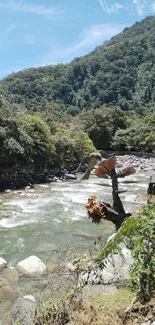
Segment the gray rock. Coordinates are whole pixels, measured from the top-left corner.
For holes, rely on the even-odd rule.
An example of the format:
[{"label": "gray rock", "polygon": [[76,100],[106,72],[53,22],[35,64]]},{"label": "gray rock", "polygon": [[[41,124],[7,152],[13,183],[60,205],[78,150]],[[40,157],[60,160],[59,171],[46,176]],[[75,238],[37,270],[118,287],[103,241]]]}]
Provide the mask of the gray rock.
[{"label": "gray rock", "polygon": [[76,180],[77,179],[76,175],[72,174],[66,174],[66,180]]},{"label": "gray rock", "polygon": [[34,256],[30,256],[30,257],[18,263],[16,267],[17,271],[22,274],[27,275],[39,275],[43,274],[46,270],[46,266],[38,257]]},{"label": "gray rock", "polygon": [[14,322],[18,323],[21,325],[33,325],[34,323],[35,313],[36,307],[36,303],[33,301],[29,299],[22,298],[18,298],[16,302],[15,303],[12,314],[13,314],[13,318]]},{"label": "gray rock", "polygon": [[7,281],[8,279],[10,283],[14,285],[15,284],[17,283],[19,278],[19,274],[17,270],[15,269],[17,268],[12,268],[8,267],[3,270],[3,275],[5,279],[6,277]]},{"label": "gray rock", "polygon": [[10,283],[7,279],[3,278],[0,277],[0,300],[10,300],[14,299],[14,298],[17,294],[14,290]]},{"label": "gray rock", "polygon": [[25,190],[30,190],[31,188],[31,186],[27,186],[26,185]]},{"label": "gray rock", "polygon": [[35,246],[32,250],[35,252],[41,252],[52,251],[56,251],[57,249],[55,245],[51,243],[47,243],[43,242],[44,243],[41,243]]},{"label": "gray rock", "polygon": [[104,265],[99,267],[92,267],[92,269],[88,271],[88,270],[82,272],[79,277],[78,282],[78,286],[84,287],[87,284],[103,284],[105,285],[119,283],[124,283],[129,280],[129,271],[131,266],[133,262],[133,259],[131,254],[131,250],[130,250],[123,244],[118,248],[120,248],[118,253],[116,254],[112,254],[105,260],[104,261]]},{"label": "gray rock", "polygon": [[105,267],[100,274],[101,283],[104,284],[109,284],[117,282],[115,280],[115,275],[113,271],[113,273],[109,272],[109,268],[108,266],[108,271]]},{"label": "gray rock", "polygon": [[0,256],[0,270],[2,270],[7,266],[7,262],[2,258]]}]

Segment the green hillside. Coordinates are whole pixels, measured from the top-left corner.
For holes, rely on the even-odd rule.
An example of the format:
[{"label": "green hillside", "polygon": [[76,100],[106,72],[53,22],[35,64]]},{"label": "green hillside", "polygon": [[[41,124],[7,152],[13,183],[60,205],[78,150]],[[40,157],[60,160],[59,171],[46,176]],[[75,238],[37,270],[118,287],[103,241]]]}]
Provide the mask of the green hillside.
[{"label": "green hillside", "polygon": [[96,48],[93,52],[82,58],[75,58],[70,64],[27,69],[10,75],[6,78],[0,81],[0,172],[0,190],[9,187],[16,187],[25,185],[29,182],[44,181],[46,176],[51,174],[48,170],[62,166],[69,168],[77,166],[81,159],[97,149],[109,150],[125,150],[151,152],[155,153],[155,111],[154,107],[155,93],[155,17],[149,17],[129,28],[128,28],[105,44]]},{"label": "green hillside", "polygon": [[155,17],[151,16],[135,24],[129,28],[125,28],[124,31],[103,45],[98,47],[91,53],[83,57],[74,59],[70,64],[32,68],[12,74],[1,81],[1,91],[7,98],[11,96],[12,100],[25,105],[33,111],[50,109],[56,102],[58,107],[71,114],[75,115],[84,109],[88,109],[100,107],[104,105],[118,105],[124,110],[135,110],[141,113],[147,107],[149,111],[154,110],[155,90]]}]

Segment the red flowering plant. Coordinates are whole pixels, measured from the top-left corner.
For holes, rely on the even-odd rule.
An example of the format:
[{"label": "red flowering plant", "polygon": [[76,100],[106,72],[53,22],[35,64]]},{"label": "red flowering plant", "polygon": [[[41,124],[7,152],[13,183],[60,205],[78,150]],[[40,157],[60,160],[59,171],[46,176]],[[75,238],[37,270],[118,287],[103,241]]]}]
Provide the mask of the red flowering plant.
[{"label": "red flowering plant", "polygon": [[96,202],[96,197],[94,194],[92,195],[88,198],[87,204],[86,202],[84,205],[86,208],[88,212],[89,218],[93,219],[92,220],[92,222],[99,224],[101,220],[102,219],[103,219],[105,215],[103,211],[102,213],[102,203],[98,202]]}]

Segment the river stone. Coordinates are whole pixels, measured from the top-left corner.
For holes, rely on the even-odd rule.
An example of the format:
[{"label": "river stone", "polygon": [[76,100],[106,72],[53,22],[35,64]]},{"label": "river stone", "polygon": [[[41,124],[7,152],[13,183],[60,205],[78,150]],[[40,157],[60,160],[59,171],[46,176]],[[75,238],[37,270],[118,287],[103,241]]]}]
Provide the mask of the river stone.
[{"label": "river stone", "polygon": [[0,257],[0,271],[4,269],[7,265],[7,263],[4,259]]},{"label": "river stone", "polygon": [[29,299],[22,298],[18,298],[16,302],[15,303],[12,314],[13,314],[13,319],[16,324],[25,325],[33,325],[34,323],[35,313],[36,307],[36,303],[33,301]]},{"label": "river stone", "polygon": [[40,252],[53,251],[57,250],[56,246],[54,244],[50,243],[41,243],[39,244],[32,249],[34,252]]},{"label": "river stone", "polygon": [[17,268],[11,268],[7,267],[9,268],[4,269],[3,274],[4,278],[6,278],[11,284],[15,284],[17,283],[19,278],[19,274],[17,270],[15,269]]},{"label": "river stone", "polygon": [[95,235],[91,235],[86,233],[80,232],[73,232],[72,235],[78,237],[80,237],[88,239],[95,240],[96,238],[96,236]]},{"label": "river stone", "polygon": [[19,262],[16,267],[16,268],[18,272],[24,275],[40,275],[44,273],[46,269],[46,266],[38,257],[34,256],[30,256],[30,257],[24,260]]},{"label": "river stone", "polygon": [[77,176],[73,174],[66,174],[66,180],[76,180],[77,178]]},{"label": "river stone", "polygon": [[[123,244],[122,243],[120,251],[116,254],[113,254],[107,259],[105,265],[107,266],[103,269],[102,273],[103,283],[113,283],[120,282],[124,283],[124,282],[129,280],[130,276],[129,275],[129,271],[131,266],[133,262],[132,253],[133,252],[129,249]],[[111,279],[110,277],[111,274]],[[113,274],[113,278],[112,276]]]},{"label": "river stone", "polygon": [[5,190],[5,193],[9,193],[13,192],[9,189]]},{"label": "river stone", "polygon": [[0,300],[11,299],[13,299],[14,298],[16,294],[12,287],[11,286],[7,279],[3,278],[0,277]]},{"label": "river stone", "polygon": [[49,185],[43,184],[39,184],[38,186],[42,188],[48,189],[49,187]]}]

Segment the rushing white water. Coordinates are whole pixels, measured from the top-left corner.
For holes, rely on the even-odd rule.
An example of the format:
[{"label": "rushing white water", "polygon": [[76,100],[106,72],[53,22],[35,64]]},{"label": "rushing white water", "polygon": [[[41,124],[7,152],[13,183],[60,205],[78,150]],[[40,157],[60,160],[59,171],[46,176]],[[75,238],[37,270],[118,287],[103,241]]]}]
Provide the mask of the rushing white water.
[{"label": "rushing white water", "polygon": [[[0,254],[8,261],[10,265],[14,265],[19,261],[33,254],[46,260],[54,261],[56,258],[56,250],[60,248],[65,248],[71,244],[73,248],[80,251],[89,249],[93,249],[93,243],[96,237],[103,235],[106,239],[114,230],[113,225],[109,222],[104,221],[99,225],[92,224],[88,217],[84,204],[92,193],[97,194],[97,199],[111,202],[111,187],[100,186],[104,183],[111,183],[104,180],[92,176],[89,181],[85,181],[81,183],[76,181],[52,183],[47,185],[38,185],[33,189],[22,191],[17,191],[2,195],[3,203],[0,212]],[[126,180],[122,180],[119,187],[124,190],[129,190],[121,195],[123,200],[127,195],[132,194],[141,195],[143,200],[147,190],[148,178],[145,175],[130,177]],[[125,203],[126,210],[132,212],[141,206],[138,204],[131,204],[128,200]],[[39,244],[53,244],[54,249],[43,252],[43,249],[37,249]]]}]

